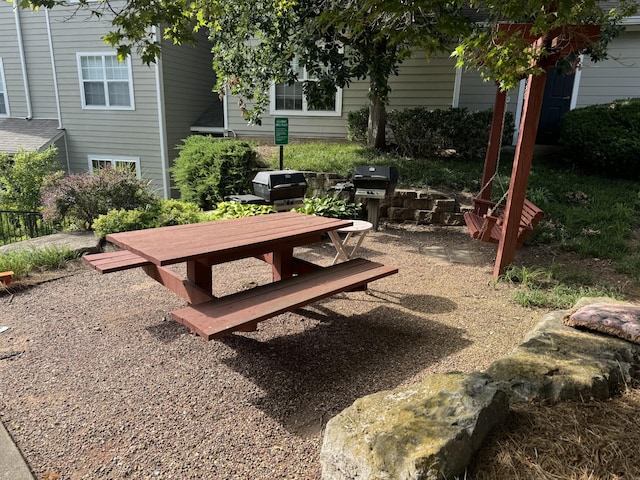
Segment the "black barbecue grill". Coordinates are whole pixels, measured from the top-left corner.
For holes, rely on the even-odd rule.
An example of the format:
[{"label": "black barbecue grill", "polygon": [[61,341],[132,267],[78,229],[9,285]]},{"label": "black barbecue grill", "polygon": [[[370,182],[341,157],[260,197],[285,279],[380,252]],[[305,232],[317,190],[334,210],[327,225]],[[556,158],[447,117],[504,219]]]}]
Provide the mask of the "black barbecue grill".
[{"label": "black barbecue grill", "polygon": [[380,217],[380,200],[384,199],[387,195],[392,195],[398,181],[398,171],[395,167],[385,166],[361,165],[356,168],[351,180],[356,190],[355,195],[356,198],[366,199],[367,215],[367,219],[373,226],[374,230],[378,230],[378,220]]},{"label": "black barbecue grill", "polygon": [[308,185],[302,172],[290,170],[277,170],[275,171],[262,171],[257,173],[253,180],[253,187],[255,195],[264,199],[267,203],[272,204],[277,211],[281,211],[288,210],[302,206],[305,193]]},{"label": "black barbecue grill", "polygon": [[385,196],[393,194],[397,181],[397,169],[392,166],[357,166],[353,175],[352,182],[356,190],[355,197],[384,199]]}]

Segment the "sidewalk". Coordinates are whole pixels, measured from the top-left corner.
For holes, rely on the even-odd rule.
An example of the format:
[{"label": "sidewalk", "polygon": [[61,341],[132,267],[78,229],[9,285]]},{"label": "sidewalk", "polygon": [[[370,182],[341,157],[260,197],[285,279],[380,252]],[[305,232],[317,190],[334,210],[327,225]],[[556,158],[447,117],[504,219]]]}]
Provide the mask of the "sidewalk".
[{"label": "sidewalk", "polygon": [[30,470],[17,447],[14,444],[3,424],[0,421],[0,480],[35,480]]}]

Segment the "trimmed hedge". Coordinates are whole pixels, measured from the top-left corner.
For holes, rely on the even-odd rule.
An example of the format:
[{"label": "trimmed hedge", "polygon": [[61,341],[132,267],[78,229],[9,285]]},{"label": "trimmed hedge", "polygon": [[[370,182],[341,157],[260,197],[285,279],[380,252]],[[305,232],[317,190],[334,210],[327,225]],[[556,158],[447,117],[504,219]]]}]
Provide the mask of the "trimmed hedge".
[{"label": "trimmed hedge", "polygon": [[609,104],[600,104],[572,110],[563,116],[559,143],[564,147],[566,157],[573,161],[575,166],[587,172],[609,177],[636,179],[640,178],[640,98],[633,99],[617,100]]},{"label": "trimmed hedge", "polygon": [[[487,110],[471,112],[463,108],[453,108],[445,110],[430,110],[424,107],[419,107],[400,111],[390,111],[387,117],[388,126],[391,130],[395,140],[398,153],[415,158],[426,158],[449,153],[453,150],[457,156],[466,159],[482,158],[485,154],[490,134],[492,115],[492,109]],[[513,113],[507,112],[505,118],[503,133],[503,145],[509,145],[515,128]]]},{"label": "trimmed hedge", "polygon": [[194,203],[204,210],[210,210],[226,196],[246,193],[252,191],[252,180],[258,168],[258,156],[249,143],[240,141],[222,139],[205,136],[193,135],[184,140],[184,144],[178,147],[180,152],[171,170],[173,178],[183,201]]},{"label": "trimmed hedge", "polygon": [[361,143],[366,143],[368,134],[368,127],[369,107],[365,106],[357,110],[349,111],[347,115],[347,138],[351,141],[355,141]]}]

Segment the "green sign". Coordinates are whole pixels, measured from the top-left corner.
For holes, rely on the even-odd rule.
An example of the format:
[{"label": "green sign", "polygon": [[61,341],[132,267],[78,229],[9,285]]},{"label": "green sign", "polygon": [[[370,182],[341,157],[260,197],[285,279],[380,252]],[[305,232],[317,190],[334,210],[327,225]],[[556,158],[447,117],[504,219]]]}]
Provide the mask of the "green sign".
[{"label": "green sign", "polygon": [[288,132],[288,118],[275,118],[275,132],[274,137],[275,141],[275,145],[285,145],[289,143]]}]

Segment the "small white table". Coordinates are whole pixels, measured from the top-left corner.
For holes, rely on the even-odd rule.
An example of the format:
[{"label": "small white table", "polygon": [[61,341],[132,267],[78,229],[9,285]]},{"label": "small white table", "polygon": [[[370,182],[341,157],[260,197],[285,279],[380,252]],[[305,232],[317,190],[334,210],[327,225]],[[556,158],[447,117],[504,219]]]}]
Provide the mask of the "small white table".
[{"label": "small white table", "polygon": [[[367,221],[357,220],[353,220],[353,225],[330,231],[328,233],[337,251],[337,253],[332,263],[333,266],[338,260],[346,261],[354,257],[367,234],[372,230],[373,224]],[[349,240],[355,235],[358,235],[358,240],[351,250],[351,252],[347,252]],[[344,240],[341,240],[340,233],[346,234]]]}]

